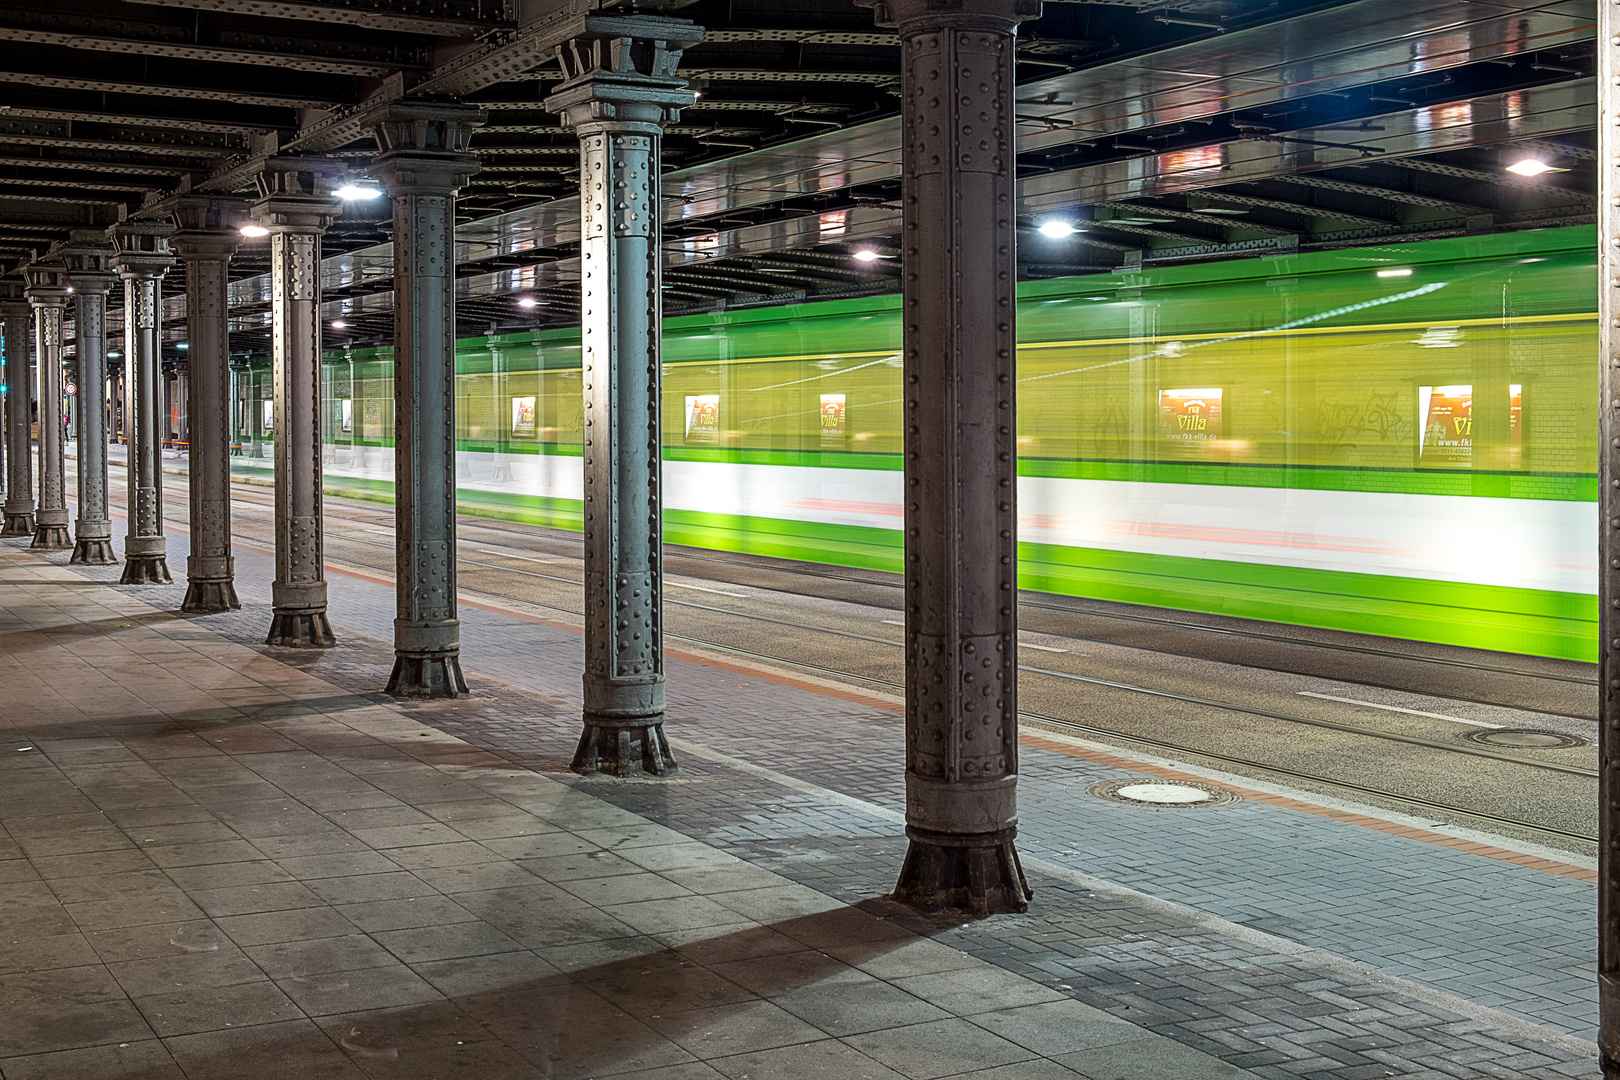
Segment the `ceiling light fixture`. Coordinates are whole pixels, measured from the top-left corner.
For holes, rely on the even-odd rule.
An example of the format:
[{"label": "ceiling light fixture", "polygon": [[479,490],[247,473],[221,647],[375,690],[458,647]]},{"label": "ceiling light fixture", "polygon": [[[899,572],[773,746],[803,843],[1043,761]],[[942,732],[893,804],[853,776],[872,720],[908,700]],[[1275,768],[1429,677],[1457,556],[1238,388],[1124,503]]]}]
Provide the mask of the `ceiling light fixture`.
[{"label": "ceiling light fixture", "polygon": [[269,235],[269,229],[264,226],[256,224],[247,224],[242,226],[239,231],[242,236],[252,238],[257,238]]},{"label": "ceiling light fixture", "polygon": [[1551,172],[1560,172],[1568,170],[1549,165],[1538,158],[1526,158],[1506,167],[1506,171],[1525,177],[1535,177]]},{"label": "ceiling light fixture", "polygon": [[381,190],[369,184],[346,183],[338,188],[335,192],[336,197],[344,201],[367,200],[377,198],[382,194]]},{"label": "ceiling light fixture", "polygon": [[862,249],[853,253],[853,257],[858,261],[869,263],[878,260],[881,256],[876,250],[870,249]]},{"label": "ceiling light fixture", "polygon": [[347,328],[347,323],[342,320],[333,320],[331,323],[331,328],[340,330]]},{"label": "ceiling light fixture", "polygon": [[535,298],[531,296],[525,296],[519,298],[516,303],[521,308],[533,308],[539,306],[539,301]]},{"label": "ceiling light fixture", "polygon": [[1038,231],[1044,236],[1050,239],[1062,239],[1070,236],[1078,231],[1071,222],[1059,219],[1051,219],[1044,222],[1039,226]]}]

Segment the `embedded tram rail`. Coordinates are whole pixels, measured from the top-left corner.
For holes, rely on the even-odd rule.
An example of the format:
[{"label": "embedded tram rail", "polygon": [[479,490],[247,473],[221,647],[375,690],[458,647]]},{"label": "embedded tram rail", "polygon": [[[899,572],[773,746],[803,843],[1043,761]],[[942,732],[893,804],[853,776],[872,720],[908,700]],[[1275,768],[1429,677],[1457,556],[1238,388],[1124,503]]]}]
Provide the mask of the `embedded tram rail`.
[{"label": "embedded tram rail", "polygon": [[[1021,645],[1041,658],[1020,664],[1022,717],[1032,725],[1445,822],[1590,855],[1595,844],[1595,726],[1578,704],[1592,695],[1581,665],[1530,657],[1493,664],[1485,657],[1427,645],[1416,658],[1399,657],[1380,642],[1296,639],[1271,626],[1209,626],[1210,617],[1178,624],[1164,612],[1092,611],[1086,603],[1036,594],[1025,599]],[[870,571],[843,571],[669,548],[666,638],[673,643],[787,669],[889,695],[902,693],[903,644],[899,637],[898,583]],[[569,532],[464,516],[461,520],[461,588],[468,597],[540,617],[579,620],[578,538]],[[393,572],[392,510],[387,505],[328,497],[327,557],[336,566],[384,576]],[[248,542],[269,545],[273,518],[269,490],[239,483],[233,489],[237,535]],[[1122,634],[1103,637],[1097,626],[1138,624],[1218,642],[1224,649],[1158,648]],[[1494,679],[1493,693],[1447,693],[1448,687],[1418,689],[1423,671]],[[1527,730],[1559,736],[1566,746],[1493,746],[1476,741],[1481,734]],[[1376,664],[1408,660],[1402,680],[1345,668],[1342,656]],[[183,529],[186,504],[176,497],[165,513]],[[1232,642],[1282,653],[1230,656]],[[760,626],[771,626],[773,649],[761,650]]]}]

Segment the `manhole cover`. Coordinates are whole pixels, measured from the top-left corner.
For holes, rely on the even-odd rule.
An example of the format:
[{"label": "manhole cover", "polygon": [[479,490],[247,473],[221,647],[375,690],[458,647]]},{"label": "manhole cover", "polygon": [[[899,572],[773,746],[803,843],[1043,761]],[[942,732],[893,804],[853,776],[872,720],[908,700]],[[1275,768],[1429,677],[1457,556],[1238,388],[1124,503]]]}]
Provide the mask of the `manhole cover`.
[{"label": "manhole cover", "polygon": [[1520,748],[1538,748],[1545,749],[1574,747],[1587,745],[1587,740],[1575,736],[1557,732],[1529,729],[1495,729],[1472,732],[1465,737],[1472,741],[1487,745]]},{"label": "manhole cover", "polygon": [[1236,792],[1216,785],[1180,781],[1127,779],[1106,781],[1091,785],[1086,789],[1088,794],[1111,801],[1132,805],[1177,808],[1211,807],[1233,803],[1242,798]]}]

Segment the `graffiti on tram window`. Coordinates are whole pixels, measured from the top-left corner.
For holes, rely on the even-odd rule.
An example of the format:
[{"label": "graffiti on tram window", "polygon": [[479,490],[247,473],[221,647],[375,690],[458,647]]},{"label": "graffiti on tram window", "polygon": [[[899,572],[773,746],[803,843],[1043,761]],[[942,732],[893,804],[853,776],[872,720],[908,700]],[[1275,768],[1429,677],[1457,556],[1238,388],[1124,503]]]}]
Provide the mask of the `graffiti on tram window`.
[{"label": "graffiti on tram window", "polygon": [[823,444],[835,443],[842,444],[845,437],[846,395],[842,393],[825,393],[820,395],[820,426],[821,440]]},{"label": "graffiti on tram window", "polygon": [[1385,443],[1400,443],[1412,438],[1413,422],[1401,406],[1399,392],[1369,394],[1362,399],[1349,401],[1330,399],[1319,402],[1316,429],[1326,445],[1349,446],[1373,440]]},{"label": "graffiti on tram window", "polygon": [[1220,440],[1222,427],[1222,388],[1217,388],[1161,390],[1159,397],[1160,435],[1165,439],[1183,441]]},{"label": "graffiti on tram window", "polygon": [[512,412],[512,423],[511,432],[514,437],[531,437],[535,434],[536,424],[537,400],[536,395],[511,398]]},{"label": "graffiti on tram window", "polygon": [[706,394],[704,395],[686,395],[685,400],[686,404],[685,437],[688,442],[714,442],[719,434],[719,394]]},{"label": "graffiti on tram window", "polygon": [[[1422,438],[1419,448],[1419,462],[1425,465],[1471,465],[1474,461],[1475,437],[1473,407],[1473,389],[1471,385],[1418,386],[1418,415],[1422,424]],[[1510,466],[1515,463],[1521,443],[1523,411],[1523,389],[1521,384],[1512,384],[1508,389],[1508,453],[1504,461],[1499,454],[1479,463],[1484,468]]]}]

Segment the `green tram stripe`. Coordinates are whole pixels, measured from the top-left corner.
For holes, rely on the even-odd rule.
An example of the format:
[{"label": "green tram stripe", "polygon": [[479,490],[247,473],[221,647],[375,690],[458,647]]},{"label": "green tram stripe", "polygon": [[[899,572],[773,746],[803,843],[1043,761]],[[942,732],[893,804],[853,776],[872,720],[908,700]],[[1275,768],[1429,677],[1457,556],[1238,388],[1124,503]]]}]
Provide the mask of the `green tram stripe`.
[{"label": "green tram stripe", "polygon": [[[1049,478],[1210,486],[1530,499],[1585,502],[1597,501],[1597,476],[1588,473],[1520,472],[1436,468],[1412,469],[1296,465],[1183,463],[1122,460],[1087,460],[1021,457],[1017,466],[1021,476]],[[767,449],[736,449],[665,446],[662,460],[783,467],[901,471],[904,463],[898,454]],[[502,446],[502,453],[578,457],[581,449],[571,445]],[[456,445],[460,452],[492,452],[492,443],[465,439]]]},{"label": "green tram stripe", "polygon": [[[1206,559],[1029,543],[1020,543],[1020,587],[1050,593],[1493,650],[1584,661],[1596,659],[1597,599],[1592,595]],[[665,512],[666,543],[849,567],[899,572],[903,560],[900,530],[676,510]],[[576,500],[458,489],[458,509],[464,514],[577,531],[581,528],[581,504]],[[331,495],[392,503],[392,482],[328,476],[325,489]]]}]

